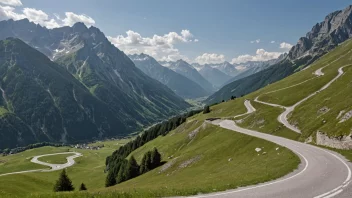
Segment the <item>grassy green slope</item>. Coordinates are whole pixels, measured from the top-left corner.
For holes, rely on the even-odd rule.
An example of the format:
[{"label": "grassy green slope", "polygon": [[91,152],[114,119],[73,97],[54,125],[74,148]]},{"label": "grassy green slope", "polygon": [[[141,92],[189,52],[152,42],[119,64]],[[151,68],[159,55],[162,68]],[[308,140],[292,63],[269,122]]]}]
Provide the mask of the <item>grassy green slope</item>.
[{"label": "grassy green slope", "polygon": [[[299,72],[280,81],[275,83],[255,92],[255,95],[260,96],[259,99],[266,102],[283,105],[286,106],[290,106],[309,95],[311,93],[318,90],[322,87],[332,79],[338,74],[337,69],[344,65],[351,64],[349,59],[352,55],[351,49],[352,49],[352,41],[348,41],[331,52],[321,58],[305,70]],[[323,67],[328,66],[323,69],[324,75],[319,77],[315,76],[313,73],[318,69]],[[305,83],[286,89],[276,92],[272,92],[280,89],[295,85],[302,82],[306,82]]]},{"label": "grassy green slope", "polygon": [[237,120],[237,125],[243,127],[270,134],[283,137],[294,140],[298,140],[300,136],[300,134],[298,134],[288,129],[283,125],[277,121],[277,117],[283,112],[283,109],[273,107],[259,103],[255,102],[252,102],[253,107],[257,109],[254,113],[237,118],[234,120]]},{"label": "grassy green slope", "polygon": [[[90,150],[74,149],[67,147],[45,147],[28,150],[24,152],[9,156],[4,157],[0,157],[0,174],[4,173],[27,170],[47,168],[44,166],[38,165],[30,162],[31,157],[43,154],[57,153],[61,152],[72,151],[81,152],[83,156],[75,159],[76,163],[75,165],[67,169],[68,175],[72,179],[74,186],[78,188],[83,181],[89,189],[95,189],[104,187],[105,183],[105,176],[104,172],[105,164],[105,158],[129,140],[123,138],[123,140],[109,141],[107,143],[105,147],[99,150]],[[24,197],[31,194],[51,193],[54,183],[59,176],[59,171],[43,173],[30,173],[6,176],[0,177],[0,197],[7,195],[10,197]],[[102,144],[106,144],[103,141]]]},{"label": "grassy green slope", "polygon": [[[164,137],[160,137],[155,140],[148,143],[131,154],[140,162],[143,154],[147,151],[157,147],[162,155],[162,160],[169,162],[165,165],[139,177],[118,185],[107,190],[131,191],[132,189],[156,191],[163,188],[165,195],[174,194],[183,195],[209,192],[235,188],[241,186],[254,184],[274,179],[284,175],[296,168],[300,161],[298,157],[288,150],[270,142],[231,131],[209,124],[203,124],[203,122],[194,120],[181,126],[170,134]],[[254,151],[258,147],[264,149],[260,152]],[[190,134],[196,134],[192,139]],[[279,147],[278,151],[275,150]]]}]

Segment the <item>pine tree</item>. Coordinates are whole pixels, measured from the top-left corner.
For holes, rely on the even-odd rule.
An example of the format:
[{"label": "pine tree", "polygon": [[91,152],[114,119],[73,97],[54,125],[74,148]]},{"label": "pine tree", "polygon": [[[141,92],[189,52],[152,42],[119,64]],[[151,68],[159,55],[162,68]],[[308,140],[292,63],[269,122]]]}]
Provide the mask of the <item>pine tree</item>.
[{"label": "pine tree", "polygon": [[203,114],[209,113],[210,111],[210,107],[209,106],[205,106],[203,112]]},{"label": "pine tree", "polygon": [[137,177],[139,174],[140,167],[137,162],[133,156],[132,155],[127,164],[127,166],[125,170],[125,177],[126,177],[125,179],[127,180]]},{"label": "pine tree", "polygon": [[108,187],[116,185],[116,181],[115,174],[111,169],[108,173],[108,174],[106,178],[105,186]]},{"label": "pine tree", "polygon": [[69,191],[73,191],[74,189],[73,184],[72,186],[72,182],[69,178],[66,173],[66,171],[64,168],[63,171],[61,173],[59,178],[54,186],[54,192]]},{"label": "pine tree", "polygon": [[140,174],[143,174],[151,170],[152,169],[151,156],[151,152],[149,151],[146,153],[145,153],[142,159],[142,160],[140,168]]},{"label": "pine tree", "polygon": [[157,148],[154,148],[154,149],[151,155],[151,159],[152,169],[156,168],[156,167],[160,166],[161,162],[161,155],[158,151]]},{"label": "pine tree", "polygon": [[126,161],[123,161],[121,164],[121,165],[118,172],[117,178],[116,180],[118,184],[123,182],[127,180],[126,177],[125,173],[127,168],[127,164]]},{"label": "pine tree", "polygon": [[87,189],[84,183],[83,182],[80,186],[79,191],[86,191]]}]

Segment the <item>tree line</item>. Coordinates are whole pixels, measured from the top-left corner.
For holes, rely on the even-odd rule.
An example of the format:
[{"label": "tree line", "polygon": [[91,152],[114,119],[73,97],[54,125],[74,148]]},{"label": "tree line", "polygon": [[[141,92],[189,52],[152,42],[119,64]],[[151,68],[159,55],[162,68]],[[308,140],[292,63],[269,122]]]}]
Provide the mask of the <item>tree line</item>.
[{"label": "tree line", "polygon": [[149,151],[145,153],[143,157],[140,166],[132,155],[129,159],[130,160],[123,159],[119,164],[118,168],[110,171],[109,172],[106,178],[105,186],[107,187],[115,185],[134,178],[156,168],[161,165],[161,155],[155,147],[153,151]]},{"label": "tree line", "polygon": [[[125,159],[128,155],[138,148],[161,135],[164,136],[185,122],[187,118],[199,113],[203,110],[194,110],[185,114],[179,115],[161,123],[155,125],[146,130],[140,135],[135,138],[135,139],[120,147],[118,150],[114,151],[112,155],[107,157],[105,162],[106,166],[105,171],[108,171],[107,179],[105,180],[113,181],[113,178],[118,178],[118,174],[120,170],[121,166],[127,163]],[[151,168],[144,165],[142,159],[141,167],[143,167],[143,170],[148,170]],[[107,186],[115,185],[114,182],[105,182],[108,184]]]},{"label": "tree line", "polygon": [[2,153],[4,155],[13,154],[25,151],[31,149],[38,148],[46,146],[60,147],[67,146],[66,144],[62,143],[56,143],[44,142],[40,142],[42,143],[37,143],[28,145],[24,147],[19,147],[11,149],[7,148],[2,150],[0,148],[0,153]]}]

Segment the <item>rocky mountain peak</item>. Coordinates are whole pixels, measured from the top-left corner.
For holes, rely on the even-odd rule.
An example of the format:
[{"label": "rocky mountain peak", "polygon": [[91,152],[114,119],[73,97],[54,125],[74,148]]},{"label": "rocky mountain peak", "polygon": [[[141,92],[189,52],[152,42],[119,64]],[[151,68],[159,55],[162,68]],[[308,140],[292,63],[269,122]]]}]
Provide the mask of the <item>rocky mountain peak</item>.
[{"label": "rocky mountain peak", "polygon": [[294,60],[302,57],[311,56],[311,61],[322,55],[344,41],[352,37],[352,4],[343,10],[333,12],[327,15],[323,21],[313,26],[311,30],[307,33],[305,37],[301,37],[298,41],[296,45],[291,49],[288,55],[289,59]]}]

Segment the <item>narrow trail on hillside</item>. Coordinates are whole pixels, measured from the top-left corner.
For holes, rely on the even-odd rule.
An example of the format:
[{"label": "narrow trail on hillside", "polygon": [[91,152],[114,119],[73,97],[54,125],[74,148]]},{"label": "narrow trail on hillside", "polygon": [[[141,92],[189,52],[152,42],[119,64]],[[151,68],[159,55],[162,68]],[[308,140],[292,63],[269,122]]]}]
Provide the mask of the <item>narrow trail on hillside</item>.
[{"label": "narrow trail on hillside", "polygon": [[[344,74],[343,69],[344,68],[352,65],[352,64],[351,64],[340,67],[338,70],[338,73],[336,77],[335,77],[317,91],[316,91],[304,98],[299,101],[293,105],[289,107],[283,106],[278,104],[274,104],[262,101],[261,102],[258,98],[261,96],[257,96],[254,100],[256,102],[267,105],[275,107],[279,107],[285,109],[285,111],[278,116],[277,120],[284,125],[284,126],[297,133],[301,133],[301,130],[299,129],[295,126],[289,123],[288,119],[288,115],[292,112],[294,111],[295,107],[296,107],[305,101],[311,98],[320,92],[326,89],[327,88],[334,82]],[[302,84],[313,79],[317,79],[314,77],[307,80],[297,84],[284,88],[265,93],[264,94],[272,93],[291,88]],[[323,71],[321,70],[329,65],[323,66],[325,67],[320,68],[314,72],[315,75],[320,76],[324,75]]]},{"label": "narrow trail on hillside", "polygon": [[[33,172],[50,172],[60,170],[73,166],[75,163],[75,158],[83,156],[81,153],[75,152],[62,152],[64,153],[59,153],[47,154],[43,155],[35,156],[31,159],[31,162],[34,163],[50,167],[50,169],[39,169],[23,171],[14,172],[8,173],[0,174],[0,177],[3,176],[18,174],[28,173]],[[66,157],[67,161],[67,163],[63,164],[52,164],[40,161],[39,158],[49,156],[59,155],[63,155],[64,154],[74,154],[71,156]]]}]

